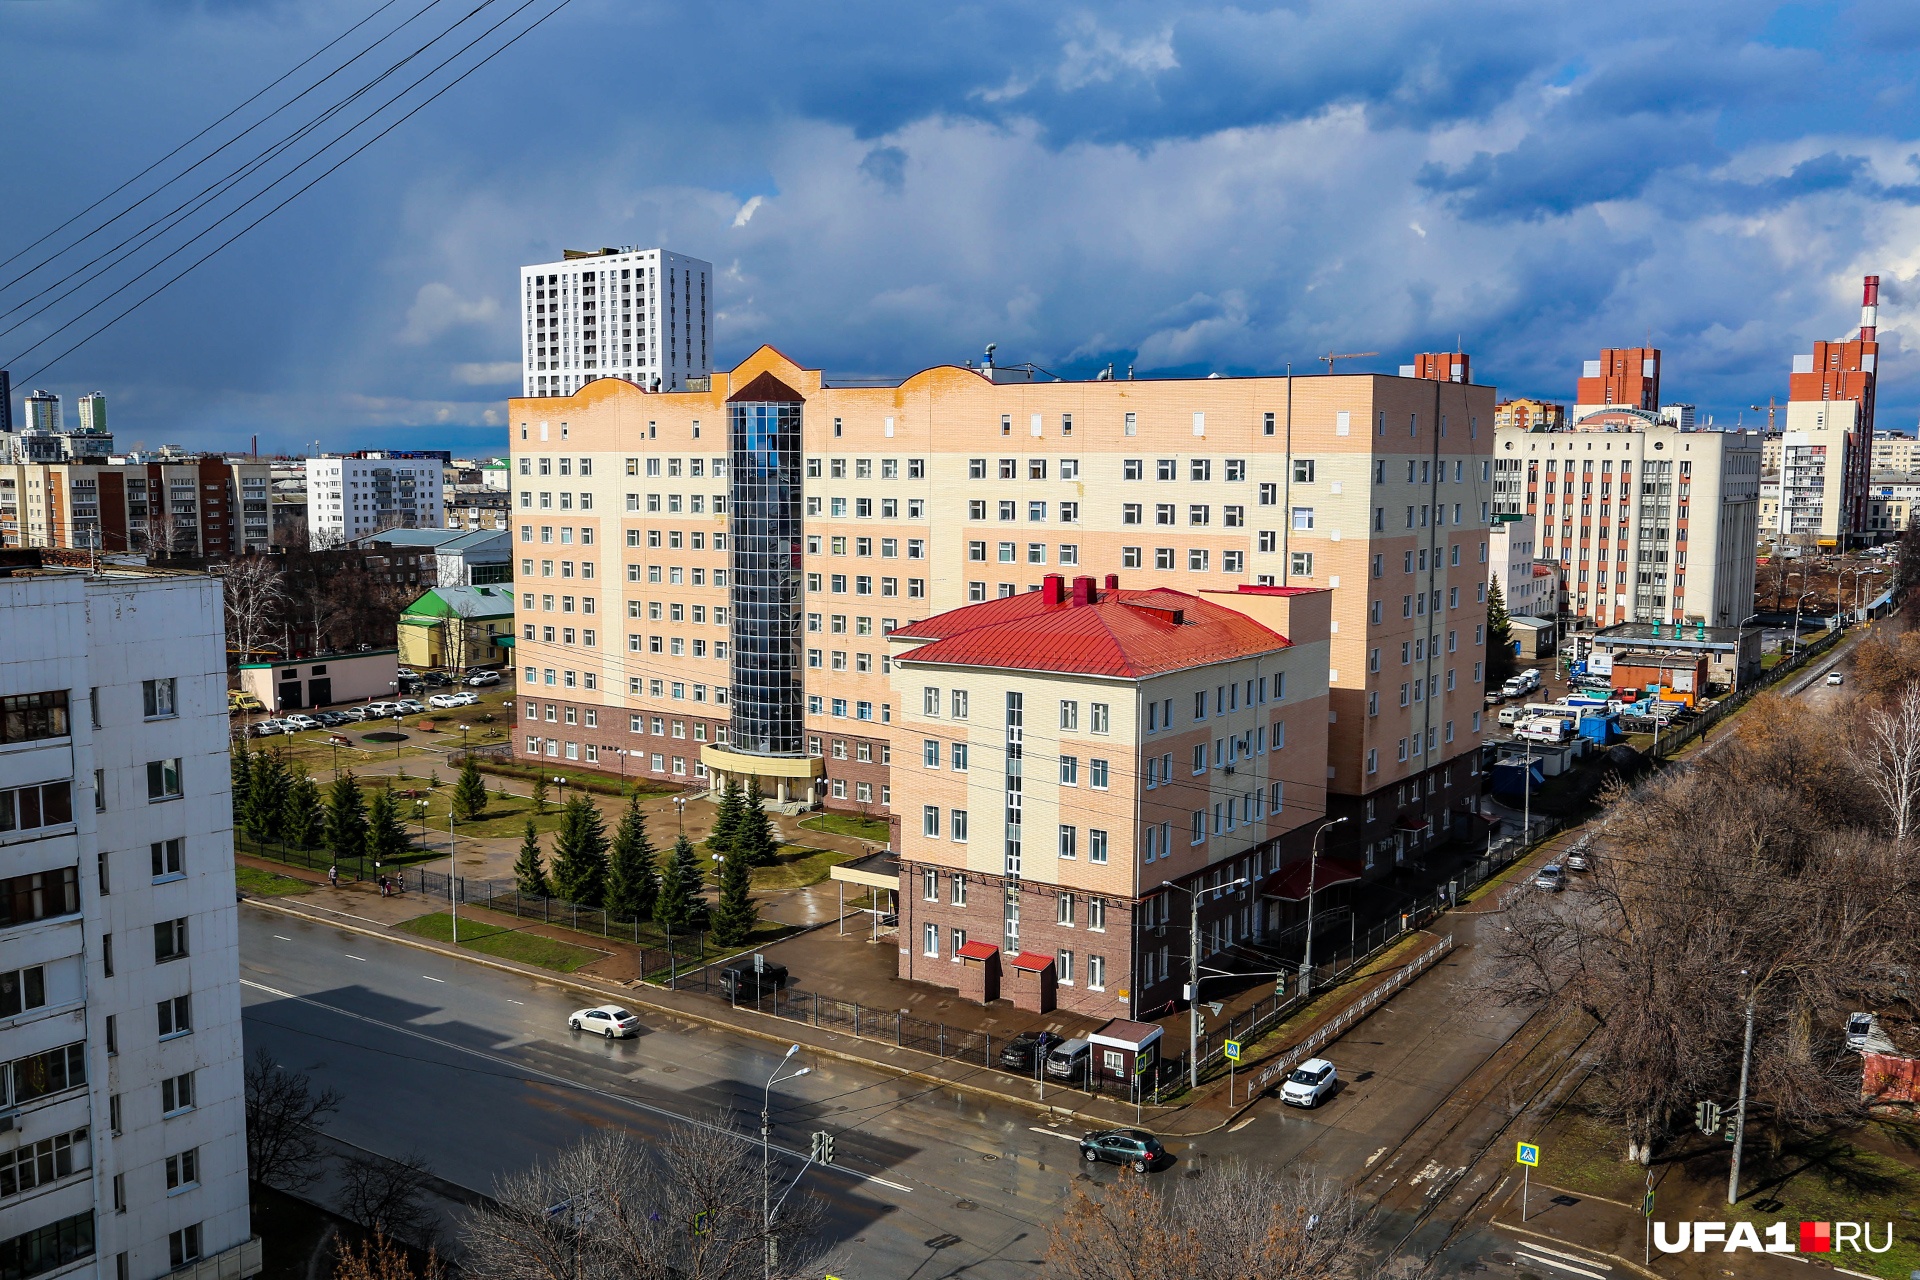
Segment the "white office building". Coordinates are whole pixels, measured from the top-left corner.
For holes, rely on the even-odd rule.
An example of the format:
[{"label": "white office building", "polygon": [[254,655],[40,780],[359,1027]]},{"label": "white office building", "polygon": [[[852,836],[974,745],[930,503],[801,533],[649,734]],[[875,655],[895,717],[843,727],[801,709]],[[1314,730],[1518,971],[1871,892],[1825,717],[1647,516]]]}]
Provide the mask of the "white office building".
[{"label": "white office building", "polygon": [[328,455],[306,459],[308,542],[313,549],[323,549],[391,528],[441,528],[444,516],[442,464],[437,457],[370,453],[344,456]]},{"label": "white office building", "polygon": [[10,639],[0,658],[0,843],[7,855],[0,895],[0,1081],[6,1092],[0,1146],[0,1267],[17,1278],[72,1275],[127,1280],[173,1275],[202,1280],[256,1275],[261,1267],[259,1242],[250,1231],[244,1123],[243,1061],[220,586],[203,576],[47,571],[0,579],[0,632]]},{"label": "white office building", "polygon": [[651,390],[686,390],[688,379],[710,375],[711,263],[663,249],[567,250],[562,261],[521,268],[524,396],[568,395],[596,377],[619,377]]}]

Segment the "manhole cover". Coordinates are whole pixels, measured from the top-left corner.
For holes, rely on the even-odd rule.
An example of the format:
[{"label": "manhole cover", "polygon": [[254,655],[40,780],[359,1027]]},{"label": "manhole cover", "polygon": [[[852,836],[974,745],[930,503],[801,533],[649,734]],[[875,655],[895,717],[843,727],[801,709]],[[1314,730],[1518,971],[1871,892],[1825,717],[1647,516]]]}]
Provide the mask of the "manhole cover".
[{"label": "manhole cover", "polygon": [[981,1158],[985,1161],[996,1161],[1000,1159],[1000,1155],[993,1153],[983,1153]]},{"label": "manhole cover", "polygon": [[1570,1195],[1561,1194],[1551,1198],[1550,1203],[1566,1207],[1571,1207],[1576,1205],[1580,1202],[1578,1198]]},{"label": "manhole cover", "polygon": [[362,741],[381,743],[394,743],[408,740],[409,735],[393,732],[377,732],[362,735]]},{"label": "manhole cover", "polygon": [[955,1208],[962,1211],[974,1211],[978,1207],[976,1203],[967,1199],[960,1199],[955,1202]]}]

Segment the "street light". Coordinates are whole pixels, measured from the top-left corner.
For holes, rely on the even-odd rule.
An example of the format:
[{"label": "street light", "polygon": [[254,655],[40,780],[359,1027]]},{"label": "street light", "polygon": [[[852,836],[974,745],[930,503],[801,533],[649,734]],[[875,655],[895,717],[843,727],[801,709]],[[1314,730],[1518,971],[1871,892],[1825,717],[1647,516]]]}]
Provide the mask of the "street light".
[{"label": "street light", "polygon": [[[1210,891],[1203,887],[1197,890],[1163,881],[1162,887],[1185,893],[1189,896],[1191,907],[1189,938],[1189,981],[1187,989],[1190,1029],[1188,1063],[1191,1088],[1197,1089],[1198,1079],[1199,985],[1202,979],[1199,970],[1199,916],[1200,894]],[[1211,890],[1217,897],[1232,889],[1250,883],[1244,876]]]},{"label": "street light", "polygon": [[1306,939],[1301,977],[1301,998],[1307,997],[1311,992],[1313,931],[1318,857],[1322,846],[1322,839],[1331,827],[1349,821],[1345,816],[1328,821],[1316,830],[1311,846]]},{"label": "street light", "polygon": [[676,795],[674,799],[679,825],[679,832],[683,837],[685,833],[684,824],[684,812],[688,799],[683,795]]},{"label": "street light", "polygon": [[1790,664],[1797,657],[1797,648],[1800,629],[1802,608],[1805,601],[1818,593],[1811,590],[1801,595],[1796,601],[1795,618],[1791,649],[1788,660]]},{"label": "street light", "polygon": [[[1744,1125],[1750,1062],[1754,1031],[1755,1007],[1761,984],[1751,984],[1746,1009],[1744,1043],[1735,1121],[1734,1140],[1728,1194],[1728,1205],[1737,1205],[1744,1138]],[[1749,970],[1743,969],[1739,972],[1742,978],[1750,978]]]},{"label": "street light", "polygon": [[1760,615],[1757,611],[1739,622],[1736,626],[1736,636],[1733,666],[1733,677],[1731,693],[1737,693],[1739,688],[1744,634],[1744,629],[1747,623],[1758,619]]},{"label": "street light", "polygon": [[760,1131],[763,1153],[762,1197],[764,1242],[763,1275],[770,1280],[774,1259],[774,1242],[771,1230],[772,1214],[770,1199],[770,1092],[774,1083],[795,1079],[810,1073],[810,1067],[803,1067],[787,1076],[780,1074],[788,1062],[799,1050],[799,1046],[793,1043],[768,1079],[763,1094],[763,1106],[760,1116]]}]

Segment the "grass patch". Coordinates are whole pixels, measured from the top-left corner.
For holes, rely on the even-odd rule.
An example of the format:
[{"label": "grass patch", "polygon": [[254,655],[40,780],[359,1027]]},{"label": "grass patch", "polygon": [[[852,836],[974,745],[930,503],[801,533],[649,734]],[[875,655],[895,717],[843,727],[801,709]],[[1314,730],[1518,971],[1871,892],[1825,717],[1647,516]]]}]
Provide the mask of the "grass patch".
[{"label": "grass patch", "polygon": [[306,882],[292,877],[249,866],[235,866],[236,887],[240,890],[254,896],[268,897],[302,893],[313,887]]},{"label": "grass patch", "polygon": [[884,845],[890,841],[890,824],[886,821],[839,813],[822,813],[805,818],[798,824],[801,828],[856,838]]},{"label": "grass patch", "polygon": [[1779,1221],[1865,1221],[1875,1224],[1877,1241],[1887,1222],[1893,1222],[1894,1248],[1886,1253],[1851,1252],[1833,1257],[1851,1269],[1894,1280],[1903,1280],[1920,1268],[1920,1241],[1915,1232],[1915,1206],[1920,1204],[1920,1171],[1858,1140],[1866,1134],[1834,1134],[1790,1145],[1763,1169],[1752,1158],[1754,1146],[1750,1141],[1742,1201],[1732,1211],[1762,1229]]},{"label": "grass patch", "polygon": [[[494,924],[478,922],[470,918],[460,921],[458,946],[499,958],[544,968],[561,973],[571,973],[607,954],[601,951]],[[442,942],[453,942],[453,918],[448,912],[435,912],[403,922],[397,927],[416,936]]]},{"label": "grass patch", "polygon": [[792,889],[820,883],[828,878],[830,868],[855,856],[845,852],[787,844],[781,846],[774,865],[754,869],[751,874],[752,888],[756,891],[766,891]]}]

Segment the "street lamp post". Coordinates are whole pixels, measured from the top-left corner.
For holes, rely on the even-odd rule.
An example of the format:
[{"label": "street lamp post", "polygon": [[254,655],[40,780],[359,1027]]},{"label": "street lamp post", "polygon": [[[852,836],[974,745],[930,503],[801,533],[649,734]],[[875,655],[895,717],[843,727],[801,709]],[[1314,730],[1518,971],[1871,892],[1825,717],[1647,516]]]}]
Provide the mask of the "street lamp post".
[{"label": "street lamp post", "polygon": [[1301,998],[1307,997],[1311,993],[1312,983],[1312,952],[1315,914],[1315,896],[1317,884],[1317,862],[1321,852],[1323,836],[1334,826],[1348,821],[1345,816],[1328,821],[1316,830],[1311,845],[1309,883],[1307,890],[1308,903],[1306,937],[1301,976]]},{"label": "street lamp post", "polygon": [[684,836],[685,832],[684,823],[684,812],[687,801],[685,795],[676,795],[673,800],[676,808],[680,835]]},{"label": "street lamp post", "polygon": [[[1200,895],[1207,890],[1188,888],[1163,880],[1162,887],[1188,894],[1190,901],[1189,959],[1189,981],[1187,991],[1189,1006],[1189,1052],[1188,1057],[1190,1088],[1198,1088],[1199,985],[1202,979],[1199,972],[1200,952],[1199,917]],[[1249,882],[1244,876],[1222,885],[1214,892],[1216,897]]]},{"label": "street lamp post", "polygon": [[1788,659],[1789,664],[1797,658],[1798,639],[1800,632],[1802,609],[1805,601],[1813,596],[1817,592],[1809,591],[1797,598],[1794,616],[1794,625],[1790,655]]},{"label": "street lamp post", "polygon": [[448,817],[449,827],[449,862],[448,887],[453,944],[457,949],[458,941],[457,890],[457,870],[455,856],[455,818],[450,804]]},{"label": "street lamp post", "polygon": [[[1744,1127],[1751,1055],[1754,1034],[1755,1008],[1760,987],[1757,983],[1751,984],[1746,1008],[1744,1042],[1734,1133],[1734,1140],[1727,1203],[1734,1206],[1738,1201],[1740,1175],[1744,1141]],[[1740,970],[1741,978],[1750,978],[1750,971]]]},{"label": "street lamp post", "polygon": [[775,1244],[772,1234],[772,1212],[770,1194],[770,1094],[773,1083],[799,1078],[811,1072],[809,1067],[803,1067],[787,1076],[780,1075],[786,1064],[800,1049],[795,1043],[788,1050],[767,1080],[763,1095],[763,1106],[760,1116],[760,1131],[763,1157],[762,1186],[763,1228],[763,1275],[770,1279],[774,1263]]},{"label": "street lamp post", "polygon": [[1737,624],[1735,646],[1733,658],[1733,676],[1731,692],[1737,693],[1740,686],[1740,676],[1744,635],[1744,630],[1747,623],[1758,619],[1758,612],[1750,615]]}]

